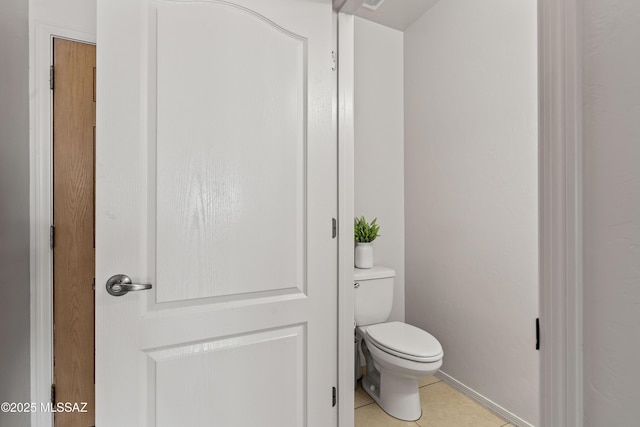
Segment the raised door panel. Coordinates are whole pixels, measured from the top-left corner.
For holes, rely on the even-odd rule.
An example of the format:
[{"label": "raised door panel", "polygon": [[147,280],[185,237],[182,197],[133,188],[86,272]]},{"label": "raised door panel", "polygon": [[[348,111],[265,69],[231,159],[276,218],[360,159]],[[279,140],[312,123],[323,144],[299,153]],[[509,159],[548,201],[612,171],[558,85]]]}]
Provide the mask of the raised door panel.
[{"label": "raised door panel", "polygon": [[306,68],[306,40],[246,9],[224,3],[177,3],[157,3],[151,11],[155,16],[155,31],[151,31],[151,52],[156,54],[155,62],[156,158],[156,221],[157,303],[288,289],[297,292],[305,291],[305,262]]},{"label": "raised door panel", "polygon": [[299,427],[305,425],[305,329],[302,325],[278,329],[148,351],[148,358],[151,384],[147,387],[154,425],[161,427],[172,427],[181,425],[198,426],[204,425],[221,426],[263,425],[266,420],[279,427]]}]

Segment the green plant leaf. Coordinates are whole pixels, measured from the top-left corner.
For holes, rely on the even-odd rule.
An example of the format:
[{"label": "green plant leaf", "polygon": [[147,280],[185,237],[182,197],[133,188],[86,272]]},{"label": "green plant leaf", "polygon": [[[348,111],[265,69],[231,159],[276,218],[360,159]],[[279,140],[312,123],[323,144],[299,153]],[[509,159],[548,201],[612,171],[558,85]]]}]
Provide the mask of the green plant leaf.
[{"label": "green plant leaf", "polygon": [[377,218],[374,218],[370,223],[366,220],[364,216],[354,218],[354,238],[356,242],[363,243],[368,243],[374,241],[379,235],[379,230],[380,228],[377,224]]}]

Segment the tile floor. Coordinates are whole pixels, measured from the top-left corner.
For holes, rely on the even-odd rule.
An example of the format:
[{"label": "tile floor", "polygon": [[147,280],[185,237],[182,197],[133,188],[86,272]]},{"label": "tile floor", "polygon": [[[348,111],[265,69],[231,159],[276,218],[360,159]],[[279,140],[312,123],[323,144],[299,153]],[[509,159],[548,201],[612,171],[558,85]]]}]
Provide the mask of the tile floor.
[{"label": "tile floor", "polygon": [[401,421],[386,414],[363,390],[359,380],[355,395],[355,427],[514,427],[474,401],[435,377],[430,377],[420,381],[420,393],[423,412],[421,418],[414,422]]}]

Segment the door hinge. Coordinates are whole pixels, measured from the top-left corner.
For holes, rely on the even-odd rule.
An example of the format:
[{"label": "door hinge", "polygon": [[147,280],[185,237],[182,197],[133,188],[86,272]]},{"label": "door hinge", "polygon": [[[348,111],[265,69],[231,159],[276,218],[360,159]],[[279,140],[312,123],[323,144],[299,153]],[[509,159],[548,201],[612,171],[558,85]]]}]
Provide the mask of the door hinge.
[{"label": "door hinge", "polygon": [[332,407],[335,407],[337,403],[337,389],[336,387],[332,387]]},{"label": "door hinge", "polygon": [[50,67],[50,89],[53,90],[54,88],[55,75],[54,74],[54,67],[52,64]]},{"label": "door hinge", "polygon": [[94,276],[92,284],[92,289],[94,293],[95,291],[95,278]]},{"label": "door hinge", "polygon": [[54,404],[56,404],[56,388],[55,384],[52,384],[51,387],[51,402]]},{"label": "door hinge", "polygon": [[336,218],[332,218],[332,238],[336,238],[337,236],[337,220]]},{"label": "door hinge", "polygon": [[337,67],[337,64],[336,55],[335,51],[331,51],[332,65],[332,71],[336,71]]},{"label": "door hinge", "polygon": [[540,348],[540,331],[539,318],[536,318],[536,350],[539,350]]},{"label": "door hinge", "polygon": [[55,245],[55,226],[51,225],[53,226],[50,226],[50,248],[53,249],[54,249]]}]

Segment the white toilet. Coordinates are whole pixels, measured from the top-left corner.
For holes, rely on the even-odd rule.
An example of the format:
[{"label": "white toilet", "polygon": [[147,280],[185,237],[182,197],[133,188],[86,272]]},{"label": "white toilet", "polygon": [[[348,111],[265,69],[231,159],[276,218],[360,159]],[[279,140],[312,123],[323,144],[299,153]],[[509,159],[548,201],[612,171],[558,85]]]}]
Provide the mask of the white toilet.
[{"label": "white toilet", "polygon": [[402,420],[413,421],[421,417],[421,408],[418,379],[432,375],[442,366],[443,350],[437,339],[422,329],[400,322],[387,322],[392,308],[395,270],[380,266],[375,266],[370,269],[355,269],[354,280],[356,334],[366,359],[366,374],[362,379],[363,388],[389,415]]}]

